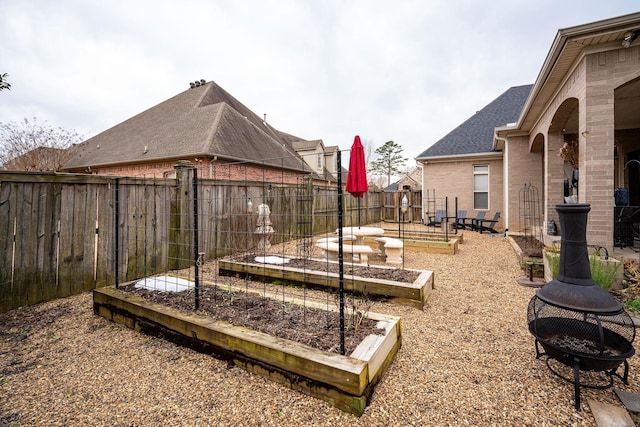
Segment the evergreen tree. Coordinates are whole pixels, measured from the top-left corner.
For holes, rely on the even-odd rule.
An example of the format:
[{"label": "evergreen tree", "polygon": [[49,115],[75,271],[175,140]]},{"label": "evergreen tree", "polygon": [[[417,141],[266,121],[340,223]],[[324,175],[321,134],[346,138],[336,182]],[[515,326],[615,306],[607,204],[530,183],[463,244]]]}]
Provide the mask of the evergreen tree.
[{"label": "evergreen tree", "polygon": [[391,175],[400,174],[408,159],[402,156],[402,147],[393,141],[388,141],[375,151],[376,156],[374,161],[371,164],[371,168],[370,172],[387,176],[387,185],[389,185],[391,181]]}]

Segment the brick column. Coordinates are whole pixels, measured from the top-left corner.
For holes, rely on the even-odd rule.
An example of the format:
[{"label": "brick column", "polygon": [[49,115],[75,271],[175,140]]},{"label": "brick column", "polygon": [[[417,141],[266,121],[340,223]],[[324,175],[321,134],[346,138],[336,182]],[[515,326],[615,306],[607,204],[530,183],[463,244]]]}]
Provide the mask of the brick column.
[{"label": "brick column", "polygon": [[554,220],[558,228],[558,234],[562,232],[559,228],[559,217],[554,205],[564,203],[564,161],[557,155],[564,141],[564,137],[562,133],[551,133],[547,135],[547,143],[545,149],[545,175],[547,179],[545,183],[544,198],[545,202],[544,223],[544,231],[547,232],[546,226],[548,221]]},{"label": "brick column", "polygon": [[613,245],[614,168],[614,108],[613,91],[587,98],[585,126],[581,126],[580,137],[580,168],[579,187],[580,201],[591,205],[588,222],[587,239],[588,244],[604,246],[612,251]]}]

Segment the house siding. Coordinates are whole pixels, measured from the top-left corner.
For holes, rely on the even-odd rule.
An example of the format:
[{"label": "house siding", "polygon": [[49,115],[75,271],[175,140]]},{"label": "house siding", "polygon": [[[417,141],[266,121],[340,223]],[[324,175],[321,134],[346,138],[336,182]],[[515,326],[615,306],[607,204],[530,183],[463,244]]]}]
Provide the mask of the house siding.
[{"label": "house siding", "polygon": [[[584,55],[576,64],[545,111],[541,114],[536,126],[529,133],[529,143],[539,134],[544,135],[544,183],[538,180],[539,184],[544,187],[544,221],[558,220],[555,204],[564,203],[564,178],[563,161],[557,154],[563,143],[567,116],[563,109],[564,103],[573,98],[577,100],[577,129],[571,131],[578,133],[579,147],[579,202],[591,204],[587,234],[589,244],[613,248],[613,222],[614,192],[624,176],[615,177],[615,89],[625,83],[640,77],[640,46],[627,49],[620,49]],[[536,162],[530,170],[539,171],[537,164],[543,158],[536,152],[524,153],[525,142],[519,137],[510,137],[510,168],[520,170],[517,164]],[[517,171],[509,171],[510,212],[514,212],[514,198],[517,184],[523,185]],[[625,153],[619,153],[618,168],[621,168]],[[514,229],[515,214],[510,216],[510,229]],[[554,238],[547,236],[547,240]]]},{"label": "house siding", "polygon": [[457,196],[458,210],[467,210],[467,217],[475,217],[479,210],[475,210],[473,204],[473,165],[489,165],[489,207],[486,218],[492,218],[495,212],[501,212],[500,220],[496,225],[496,229],[504,229],[505,218],[503,201],[504,197],[503,180],[504,176],[502,159],[491,158],[493,159],[477,159],[464,161],[444,162],[428,162],[423,167],[423,206],[427,206],[427,195],[434,192],[437,198],[449,197],[449,214],[455,214],[455,200]]},{"label": "house siding", "polygon": [[[281,169],[263,167],[246,163],[225,163],[217,161],[202,160],[201,158],[187,159],[198,169],[198,177],[202,179],[208,179],[238,181],[262,181],[276,183],[294,184],[299,183],[300,178],[309,174],[291,172]],[[95,174],[113,176],[134,176],[152,178],[161,178],[167,176],[172,176],[175,172],[175,165],[177,161],[162,161],[164,162],[97,168],[91,171]],[[322,181],[325,185],[327,181]]]},{"label": "house siding", "polygon": [[[509,196],[505,202],[508,206],[509,216],[505,221],[508,221],[507,228],[513,232],[527,232],[531,233],[535,230],[523,230],[524,225],[522,220],[524,215],[530,215],[534,213],[530,212],[524,212],[524,208],[521,204],[524,195],[525,185],[533,187],[538,197],[537,204],[539,219],[542,220],[543,206],[543,151],[531,153],[529,153],[528,139],[526,136],[510,138],[507,151],[508,155],[507,167],[508,179],[508,192]],[[533,192],[532,188],[528,190]]]}]

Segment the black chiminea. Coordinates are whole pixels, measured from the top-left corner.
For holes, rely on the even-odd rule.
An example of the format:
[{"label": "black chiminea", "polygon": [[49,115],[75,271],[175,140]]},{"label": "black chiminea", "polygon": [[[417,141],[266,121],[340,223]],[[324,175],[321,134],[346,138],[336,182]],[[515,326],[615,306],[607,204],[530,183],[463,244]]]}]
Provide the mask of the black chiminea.
[{"label": "black chiminea", "polygon": [[[535,336],[536,358],[545,356],[547,366],[555,375],[574,384],[575,408],[580,411],[580,386],[601,389],[612,387],[614,374],[627,385],[629,364],[626,360],[636,354],[632,343],[635,337],[635,325],[621,304],[592,280],[586,237],[587,216],[590,209],[590,204],[564,204],[555,206],[558,213],[561,233],[560,264],[558,276],[539,290],[529,303],[527,317],[529,331]],[[580,384],[580,370],[585,371],[603,371],[610,380],[605,384]],[[549,364],[551,358],[573,368],[573,379],[565,377]],[[625,371],[622,376],[616,372],[623,362]],[[540,352],[539,343],[545,351]]]}]

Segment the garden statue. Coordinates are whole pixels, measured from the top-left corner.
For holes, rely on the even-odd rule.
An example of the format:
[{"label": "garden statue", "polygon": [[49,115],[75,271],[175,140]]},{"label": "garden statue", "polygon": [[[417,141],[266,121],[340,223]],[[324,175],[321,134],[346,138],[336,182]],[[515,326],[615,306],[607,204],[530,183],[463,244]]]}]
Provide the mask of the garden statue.
[{"label": "garden statue", "polygon": [[270,240],[275,230],[271,227],[270,214],[270,209],[268,205],[263,203],[258,206],[258,215],[257,226],[255,232],[256,237],[257,235],[257,249],[260,251],[264,251],[268,250],[271,246]]}]

